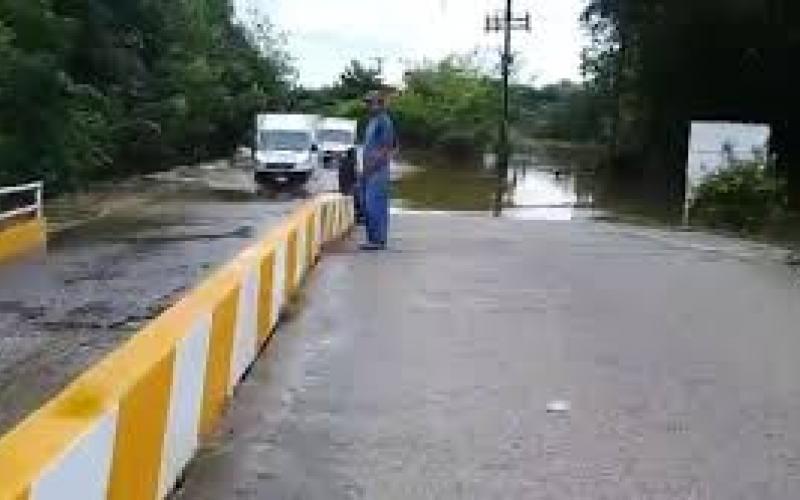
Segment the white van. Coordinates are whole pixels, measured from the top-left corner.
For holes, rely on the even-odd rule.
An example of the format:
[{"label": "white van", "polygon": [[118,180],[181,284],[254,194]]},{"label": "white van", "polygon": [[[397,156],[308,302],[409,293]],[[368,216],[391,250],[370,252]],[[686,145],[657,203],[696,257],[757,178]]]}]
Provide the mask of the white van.
[{"label": "white van", "polygon": [[255,180],[260,185],[305,184],[321,164],[321,155],[319,151],[318,125],[321,117],[314,115],[288,114],[263,114],[257,116],[256,122],[255,155]]},{"label": "white van", "polygon": [[327,168],[338,168],[339,164],[347,155],[349,151],[354,149],[356,142],[357,124],[356,120],[329,117],[322,119],[319,125],[319,139],[323,156],[323,165]]}]

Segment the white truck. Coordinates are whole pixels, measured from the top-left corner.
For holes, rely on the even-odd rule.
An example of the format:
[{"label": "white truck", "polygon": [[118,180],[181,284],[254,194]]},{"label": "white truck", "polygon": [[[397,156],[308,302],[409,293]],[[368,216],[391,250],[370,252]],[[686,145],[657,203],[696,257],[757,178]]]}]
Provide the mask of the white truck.
[{"label": "white truck", "polygon": [[255,181],[260,185],[276,186],[289,184],[304,185],[321,165],[321,155],[319,146],[318,127],[321,118],[316,115],[288,114],[261,114],[256,117],[255,158]]},{"label": "white truck", "polygon": [[338,168],[339,165],[356,146],[357,122],[353,120],[341,118],[327,117],[322,119],[319,126],[319,138],[323,155],[323,165],[327,168]]}]

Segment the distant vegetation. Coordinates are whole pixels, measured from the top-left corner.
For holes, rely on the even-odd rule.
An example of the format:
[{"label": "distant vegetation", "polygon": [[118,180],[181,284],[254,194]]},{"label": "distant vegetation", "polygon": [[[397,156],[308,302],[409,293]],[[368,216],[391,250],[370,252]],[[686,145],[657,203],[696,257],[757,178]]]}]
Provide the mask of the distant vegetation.
[{"label": "distant vegetation", "polygon": [[596,143],[605,141],[608,134],[607,120],[600,105],[599,96],[586,84],[565,80],[557,83],[544,85],[539,87],[519,85],[514,85],[511,90],[511,97],[513,105],[512,123],[517,132],[527,138],[548,139],[576,143]]},{"label": "distant vegetation", "polygon": [[229,152],[250,128],[254,111],[286,105],[290,89],[291,67],[266,22],[255,22],[248,29],[233,22],[231,0],[193,0],[171,1],[136,0],[0,0],[0,184],[43,178],[51,190],[74,188],[90,180],[136,172],[175,162],[194,160]]},{"label": "distant vegetation", "polygon": [[[391,113],[395,119],[402,143],[407,146],[437,150],[454,155],[466,155],[480,153],[495,146],[500,117],[501,95],[500,83],[494,73],[480,66],[471,55],[454,55],[435,62],[422,63],[406,72],[402,89],[388,89],[394,96],[391,101]],[[534,138],[579,142],[595,142],[600,140],[604,130],[594,95],[582,84],[565,81],[560,83],[538,87],[516,83],[511,86],[512,124],[515,137],[519,142]],[[380,72],[354,60],[333,85],[318,90],[302,90],[294,96],[299,109],[365,119],[367,113],[360,100],[368,90],[385,87]]]}]

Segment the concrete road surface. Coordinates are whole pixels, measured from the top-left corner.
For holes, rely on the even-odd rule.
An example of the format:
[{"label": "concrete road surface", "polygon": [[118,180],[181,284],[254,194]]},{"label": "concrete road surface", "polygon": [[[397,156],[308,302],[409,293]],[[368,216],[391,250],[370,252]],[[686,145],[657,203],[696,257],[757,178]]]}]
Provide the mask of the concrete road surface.
[{"label": "concrete road surface", "polygon": [[251,172],[229,168],[223,163],[179,168],[147,179],[133,179],[106,186],[84,194],[60,198],[47,203],[48,219],[55,231],[46,250],[0,265],[0,434],[72,380],[74,376],[136,332],[143,323],[156,316],[214,268],[243,249],[247,243],[270,228],[308,195],[335,186],[335,175],[321,171],[307,191],[270,197],[256,195]]},{"label": "concrete road surface", "polygon": [[[588,221],[548,222],[491,219],[477,216],[407,215],[396,218],[391,252],[360,254],[352,241],[334,249],[312,276],[294,317],[283,327],[235,398],[222,430],[191,467],[178,498],[196,500],[251,499],[687,499],[758,500],[800,498],[800,294],[797,273],[775,260],[723,239]],[[548,405],[560,400],[569,410],[548,412]]]}]

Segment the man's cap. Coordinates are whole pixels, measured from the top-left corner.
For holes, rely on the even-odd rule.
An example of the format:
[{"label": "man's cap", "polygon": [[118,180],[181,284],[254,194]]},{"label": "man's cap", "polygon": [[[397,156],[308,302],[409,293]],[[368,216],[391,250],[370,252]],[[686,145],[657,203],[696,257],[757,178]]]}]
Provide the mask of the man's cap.
[{"label": "man's cap", "polygon": [[381,103],[385,102],[385,97],[380,91],[374,90],[369,92],[368,92],[364,98],[364,102],[371,103],[377,102],[381,102]]}]

